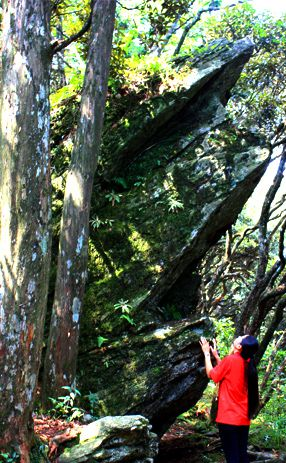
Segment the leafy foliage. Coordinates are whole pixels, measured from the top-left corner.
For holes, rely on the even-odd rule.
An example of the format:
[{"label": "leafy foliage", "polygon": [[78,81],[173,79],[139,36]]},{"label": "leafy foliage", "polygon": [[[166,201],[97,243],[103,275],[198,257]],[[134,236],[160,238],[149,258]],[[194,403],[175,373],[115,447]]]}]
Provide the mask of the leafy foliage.
[{"label": "leafy foliage", "polygon": [[89,404],[89,408],[90,412],[94,419],[96,418],[96,412],[98,405],[98,400],[99,402],[98,396],[96,393],[90,392],[89,393],[87,396],[85,396],[87,399]]},{"label": "leafy foliage", "polygon": [[67,419],[67,421],[72,421],[76,419],[80,419],[83,416],[84,412],[82,409],[76,406],[77,399],[81,396],[80,392],[75,388],[68,386],[64,386],[61,388],[65,390],[69,393],[64,396],[60,396],[57,398],[50,398],[53,408],[49,410],[51,414],[57,417],[61,417]]},{"label": "leafy foliage", "polygon": [[133,310],[132,306],[128,303],[128,300],[124,301],[122,298],[118,303],[114,304],[114,308],[116,311],[118,310],[122,311],[121,312],[120,318],[125,320],[131,325],[135,325],[135,321],[134,320],[131,316],[131,314]]},{"label": "leafy foliage", "polygon": [[108,341],[108,339],[102,336],[98,336],[97,339],[97,344],[99,348],[107,341]]},{"label": "leafy foliage", "polygon": [[4,463],[15,463],[19,461],[19,454],[15,451],[13,451],[9,453],[5,452],[0,452],[0,461]]},{"label": "leafy foliage", "polygon": [[254,56],[246,66],[234,90],[232,98],[228,106],[234,120],[246,126],[256,126],[266,134],[271,134],[285,117],[285,68],[282,64],[285,60],[286,29],[284,18],[275,19],[266,13],[257,14],[254,8],[247,3],[243,3],[234,8],[227,8],[219,14],[219,18],[214,16],[206,20],[204,27],[205,40],[211,40],[221,36],[225,37],[231,40],[236,40],[248,36],[252,37],[255,47]]},{"label": "leafy foliage", "polygon": [[234,322],[229,318],[222,318],[218,319],[213,319],[215,327],[217,344],[219,347],[219,354],[221,358],[222,358],[228,354],[234,338],[235,331]]},{"label": "leafy foliage", "polygon": [[[282,133],[285,116],[285,68],[286,26],[285,18],[276,19],[266,14],[258,15],[248,2],[239,3],[236,7],[220,9],[218,2],[213,10],[209,8],[213,2],[205,1],[167,0],[137,1],[120,1],[117,11],[106,111],[105,135],[111,135],[116,140],[116,131],[120,120],[128,122],[129,114],[143,102],[155,96],[164,97],[168,92],[177,91],[187,86],[190,67],[183,64],[185,56],[193,56],[194,62],[198,62],[210,44],[222,37],[234,40],[251,35],[255,44],[255,53],[243,72],[233,92],[227,108],[229,116],[235,125],[232,137],[240,137],[239,129],[251,129],[254,135],[263,134],[269,143],[279,126]],[[226,257],[228,240],[223,239],[208,252],[199,270],[202,278],[200,310],[215,317],[221,356],[226,355],[234,333],[234,321],[255,279],[259,234],[256,226],[245,210],[229,233],[233,246],[240,240],[246,229],[250,229],[230,260]],[[51,95],[52,117],[52,157],[54,233],[58,232],[60,212],[64,190],[65,174],[69,164],[83,79],[84,68],[88,45],[88,33],[77,42],[71,45],[64,53],[64,63],[65,85],[59,86],[55,77]],[[116,221],[105,217],[102,211],[91,219],[92,234],[91,239],[90,279],[110,279],[123,292],[125,281],[118,278],[123,268],[115,268],[111,255],[106,255],[96,233],[99,228],[107,231],[117,227]],[[82,28],[89,15],[89,1],[68,1],[53,1],[53,25],[52,30],[55,40],[61,27],[63,37],[70,36]],[[271,445],[281,445],[284,441],[285,409],[279,406],[279,396],[285,392],[285,379],[281,373],[281,382],[273,397],[260,414],[253,433],[261,439],[261,422],[267,430],[265,440]],[[111,185],[104,185],[106,202],[115,207],[122,201],[122,191],[129,189],[128,181],[121,172]],[[68,388],[69,395],[52,400],[55,414],[70,417],[82,411],[74,406],[78,393]],[[175,229],[177,213],[182,213],[184,206],[176,192],[170,186],[162,204],[174,219]],[[133,307],[122,298],[110,309],[115,311],[120,319],[134,326]],[[268,268],[272,265],[279,251],[278,231],[271,242]],[[186,27],[194,22],[197,16],[199,20],[190,29],[180,50],[180,54],[174,59],[174,51]],[[141,171],[132,179],[135,186],[142,187],[146,178]],[[273,312],[269,312],[261,328],[262,335],[270,323]],[[97,339],[98,348],[109,340],[100,334]],[[220,278],[216,279],[223,263],[227,265]],[[267,351],[262,362],[263,368],[271,352]],[[283,347],[277,356],[277,360],[286,353]],[[102,262],[106,263],[107,271],[101,271]],[[181,314],[175,307],[171,307],[176,314]],[[161,160],[155,159],[159,169]],[[279,410],[276,416],[270,410]],[[210,10],[199,15],[201,10]],[[100,164],[104,162],[104,151]]]}]

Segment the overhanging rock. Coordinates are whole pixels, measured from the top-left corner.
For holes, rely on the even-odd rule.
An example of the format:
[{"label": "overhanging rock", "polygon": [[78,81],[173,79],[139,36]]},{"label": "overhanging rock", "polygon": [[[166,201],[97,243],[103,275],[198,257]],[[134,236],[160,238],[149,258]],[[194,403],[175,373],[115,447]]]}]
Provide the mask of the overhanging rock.
[{"label": "overhanging rock", "polygon": [[194,322],[187,320],[169,323],[146,334],[123,338],[103,349],[97,349],[84,356],[80,357],[80,363],[84,364],[84,374],[80,379],[80,388],[83,393],[96,392],[98,399],[98,405],[95,411],[99,416],[110,415],[140,414],[148,418],[155,433],[161,436],[175,420],[178,415],[192,406],[198,401],[208,381],[204,369],[204,361],[199,342],[200,335],[212,336],[212,326],[203,318]]},{"label": "overhanging rock", "polygon": [[[94,282],[87,289],[85,312],[82,322],[85,346],[92,343],[95,336],[115,336],[129,327],[127,321],[113,307],[120,299],[127,300],[132,309],[132,317],[137,327],[155,320],[159,322],[187,316],[195,313],[199,280],[196,270],[197,263],[235,220],[266,169],[270,152],[264,141],[253,133],[241,130],[225,119],[225,105],[245,63],[249,60],[253,50],[253,44],[248,38],[232,43],[222,41],[221,46],[208,54],[195,68],[191,67],[189,88],[153,99],[141,105],[135,114],[127,115],[128,125],[125,121],[109,139],[105,140],[104,161],[105,170],[97,180],[96,191],[96,201],[92,213],[97,219],[97,227],[91,231],[94,253],[93,271],[95,271]],[[111,195],[104,189],[105,181],[119,182]]]},{"label": "overhanging rock", "polygon": [[[229,91],[238,79],[243,67],[253,53],[254,45],[250,38],[245,38],[232,43],[224,39],[218,41],[217,45],[210,46],[206,53],[195,59],[184,59],[183,64],[191,69],[187,81],[188,87],[178,92],[169,92],[151,99],[141,105],[129,114],[125,114],[122,122],[116,130],[116,136],[113,131],[109,131],[110,135],[105,137],[105,160],[108,164],[103,177],[110,178],[116,175],[122,175],[123,170],[139,156],[146,156],[146,151],[153,150],[149,140],[154,141],[164,133],[170,135],[169,130],[175,127],[176,138],[180,138],[183,133],[189,133],[199,126],[203,120],[209,124],[216,114],[218,107],[222,108],[226,103],[229,97]],[[176,118],[180,118],[189,108],[197,110],[194,114],[186,114],[186,118],[180,125],[181,127],[176,126]],[[198,107],[197,100],[206,97],[217,98],[216,102],[205,101]],[[201,132],[205,127],[200,127]],[[204,120],[206,115],[208,120]]]},{"label": "overhanging rock", "polygon": [[[225,117],[225,105],[245,63],[249,60],[254,46],[248,38],[234,43],[222,42],[221,47],[210,53],[195,67],[191,67],[189,88],[153,99],[141,105],[135,113],[127,116],[120,127],[105,140],[103,155],[103,169],[96,181],[96,200],[92,211],[97,226],[91,231],[93,282],[88,286],[82,324],[82,350],[91,349],[90,353],[80,357],[79,370],[82,392],[97,392],[99,399],[98,410],[99,416],[138,413],[149,418],[155,432],[161,435],[180,414],[196,403],[206,386],[207,378],[202,372],[203,358],[198,341],[200,333],[207,333],[209,325],[196,312],[198,287],[200,280],[196,267],[208,250],[233,223],[265,171],[269,159],[270,151],[261,137],[253,132],[239,129]],[[102,349],[93,349],[97,336],[105,339]]]}]

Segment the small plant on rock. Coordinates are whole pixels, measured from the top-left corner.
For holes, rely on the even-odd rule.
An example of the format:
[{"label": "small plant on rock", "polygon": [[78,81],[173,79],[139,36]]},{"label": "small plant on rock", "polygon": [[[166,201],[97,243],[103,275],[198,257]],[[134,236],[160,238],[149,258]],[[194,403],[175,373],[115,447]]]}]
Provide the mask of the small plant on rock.
[{"label": "small plant on rock", "polygon": [[125,319],[129,324],[134,325],[135,325],[134,319],[131,316],[131,314],[133,310],[132,306],[128,303],[129,301],[127,300],[125,301],[121,299],[118,303],[114,304],[114,309],[116,310],[120,310],[121,312],[120,318],[123,319]]}]

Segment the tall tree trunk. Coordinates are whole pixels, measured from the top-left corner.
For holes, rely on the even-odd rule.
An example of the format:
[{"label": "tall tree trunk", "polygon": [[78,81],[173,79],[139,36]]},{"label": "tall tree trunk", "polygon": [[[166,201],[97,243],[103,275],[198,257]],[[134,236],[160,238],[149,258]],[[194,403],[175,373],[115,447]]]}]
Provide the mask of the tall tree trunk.
[{"label": "tall tree trunk", "polygon": [[49,0],[6,0],[2,2],[3,10],[3,22],[0,109],[1,124],[0,141],[0,340],[0,448],[16,448],[21,454],[21,462],[29,462],[29,444],[32,432],[31,415],[36,386],[43,339],[43,331],[48,283],[48,275],[50,259],[50,232],[49,228],[50,212],[49,130],[49,27]]},{"label": "tall tree trunk", "polygon": [[65,385],[71,385],[75,379],[78,344],[80,314],[84,292],[87,270],[89,226],[90,205],[93,182],[100,145],[106,95],[116,4],[116,0],[107,0],[93,3],[91,37],[86,71],[82,95],[80,116],[70,168],[67,178],[62,219],[56,286],[50,332],[45,361],[43,384],[43,397],[44,403],[50,395],[56,397],[61,392],[61,387]]}]

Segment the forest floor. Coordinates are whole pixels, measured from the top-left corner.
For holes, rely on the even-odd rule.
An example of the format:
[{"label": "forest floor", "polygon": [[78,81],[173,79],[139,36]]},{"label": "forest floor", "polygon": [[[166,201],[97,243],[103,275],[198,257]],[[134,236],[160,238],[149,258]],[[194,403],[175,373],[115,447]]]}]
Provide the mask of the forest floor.
[{"label": "forest floor", "polygon": [[[225,462],[221,448],[220,441],[216,427],[203,420],[198,419],[195,425],[190,422],[178,419],[165,434],[160,441],[159,454],[155,463],[197,463],[223,463]],[[51,418],[43,415],[34,418],[35,433],[44,444],[49,446],[49,457],[52,461],[56,455],[59,447],[66,444],[66,442],[76,437],[82,426],[79,422],[68,422],[62,419]],[[251,462],[286,462],[286,454],[282,455],[272,449],[262,449],[252,445],[249,447],[250,459]]]},{"label": "forest floor", "polygon": [[[163,436],[160,442],[159,453],[157,463],[225,463],[218,432],[216,425],[209,422],[209,420],[198,418],[195,422],[178,419],[171,427],[167,433]],[[278,462],[286,462],[286,454],[283,452],[261,446],[254,445],[251,441],[250,436],[250,444],[248,447],[248,451],[250,462]]]},{"label": "forest floor", "polygon": [[221,449],[218,433],[214,427],[206,430],[205,426],[202,430],[194,428],[193,424],[178,419],[171,427],[167,433],[165,433],[160,442],[158,459],[157,463],[191,463],[201,462],[224,463],[224,459]]}]

